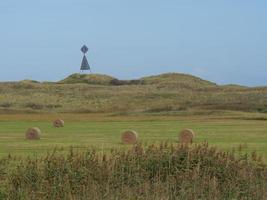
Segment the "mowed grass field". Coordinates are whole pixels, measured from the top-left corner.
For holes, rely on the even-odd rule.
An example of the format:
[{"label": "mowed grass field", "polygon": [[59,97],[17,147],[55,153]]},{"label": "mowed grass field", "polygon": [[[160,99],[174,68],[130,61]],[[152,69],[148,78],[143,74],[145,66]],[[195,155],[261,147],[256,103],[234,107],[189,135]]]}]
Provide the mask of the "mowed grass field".
[{"label": "mowed grass field", "polygon": [[[114,116],[106,114],[62,114],[58,115],[54,114],[11,114],[7,115],[0,115],[0,158],[9,154],[17,156],[40,155],[52,150],[57,147],[59,151],[68,151],[69,147],[80,149],[85,149],[93,147],[100,151],[106,151],[114,147],[123,148],[129,148],[129,145],[123,145],[120,140],[122,131],[130,129],[138,132],[140,140],[143,144],[158,143],[168,141],[174,143],[178,142],[178,133],[185,128],[191,128],[196,132],[195,142],[200,143],[206,141],[211,145],[223,149],[231,150],[233,148],[237,148],[242,144],[244,151],[254,151],[263,156],[265,161],[267,158],[267,120],[262,120],[250,119],[250,120],[234,118],[198,116],[191,117],[171,116]],[[37,141],[33,141],[25,140],[25,132],[30,127],[39,127],[42,132],[41,139]],[[57,118],[61,118],[65,120],[65,128],[53,128],[52,121]]]}]

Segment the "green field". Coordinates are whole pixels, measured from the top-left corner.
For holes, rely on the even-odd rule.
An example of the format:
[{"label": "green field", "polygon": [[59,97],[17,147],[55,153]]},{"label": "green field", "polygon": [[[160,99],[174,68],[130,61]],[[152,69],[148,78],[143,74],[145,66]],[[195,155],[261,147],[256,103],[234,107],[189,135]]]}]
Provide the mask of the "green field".
[{"label": "green field", "polygon": [[[35,114],[17,115],[0,115],[0,157],[10,154],[15,155],[39,155],[51,150],[56,147],[60,149],[66,150],[70,147],[85,149],[92,146],[101,151],[105,151],[114,147],[127,148],[130,146],[121,144],[120,139],[121,131],[131,129],[137,131],[141,142],[144,143],[157,143],[163,141],[178,142],[178,132],[185,128],[192,128],[196,133],[195,143],[200,143],[206,141],[211,145],[214,145],[222,149],[227,149],[238,148],[240,144],[244,147],[244,151],[255,151],[267,159],[267,121],[264,119],[251,119],[199,116],[190,117],[170,116],[113,116],[105,114],[100,115],[86,114],[61,114],[61,116],[45,114]],[[38,127],[42,130],[41,140],[37,141],[24,140],[25,132],[29,127]],[[65,121],[65,128],[54,128],[51,122],[56,117],[62,117]]]}]

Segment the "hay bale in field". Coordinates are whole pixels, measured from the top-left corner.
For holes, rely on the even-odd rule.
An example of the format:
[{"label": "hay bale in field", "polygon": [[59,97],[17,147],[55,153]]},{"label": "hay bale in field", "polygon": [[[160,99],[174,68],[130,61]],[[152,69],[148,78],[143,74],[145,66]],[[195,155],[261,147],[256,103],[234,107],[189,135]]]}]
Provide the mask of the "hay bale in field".
[{"label": "hay bale in field", "polygon": [[53,126],[59,128],[60,127],[64,127],[64,121],[61,119],[57,119],[53,122]]},{"label": "hay bale in field", "polygon": [[134,131],[129,130],[124,132],[123,132],[121,137],[122,143],[127,144],[136,144],[138,140],[138,134]]},{"label": "hay bale in field", "polygon": [[193,140],[195,135],[193,130],[189,129],[185,129],[181,131],[179,135],[179,142],[185,144],[189,144],[193,143]]},{"label": "hay bale in field", "polygon": [[39,128],[35,127],[31,128],[29,128],[26,133],[25,138],[26,136],[26,139],[32,140],[36,140],[40,139],[41,131]]}]

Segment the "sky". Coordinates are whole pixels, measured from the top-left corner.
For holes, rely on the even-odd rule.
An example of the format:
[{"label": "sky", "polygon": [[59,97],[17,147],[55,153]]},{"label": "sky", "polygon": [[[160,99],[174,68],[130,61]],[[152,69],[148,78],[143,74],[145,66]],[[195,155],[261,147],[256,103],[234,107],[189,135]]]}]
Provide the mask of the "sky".
[{"label": "sky", "polygon": [[40,81],[57,81],[73,73],[79,72],[82,56],[80,49],[84,43],[90,48],[87,57],[94,73],[107,74],[122,79],[134,79],[150,75],[156,75],[162,73],[173,72],[191,74],[221,84],[238,84],[250,86],[267,86],[267,0],[141,0],[22,0],[0,0],[0,81],[10,81],[28,79],[32,79]]}]

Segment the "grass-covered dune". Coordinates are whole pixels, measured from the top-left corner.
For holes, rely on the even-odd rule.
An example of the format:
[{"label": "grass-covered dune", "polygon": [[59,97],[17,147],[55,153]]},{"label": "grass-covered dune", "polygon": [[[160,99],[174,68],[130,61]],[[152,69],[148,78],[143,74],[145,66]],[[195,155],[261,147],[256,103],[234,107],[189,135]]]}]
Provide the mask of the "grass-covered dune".
[{"label": "grass-covered dune", "polygon": [[224,199],[247,199],[262,200],[266,198],[267,194],[267,168],[255,154],[250,155],[236,156],[232,153],[219,151],[205,144],[188,147],[181,145],[172,145],[163,143],[159,145],[151,145],[147,147],[140,145],[135,146],[129,151],[114,149],[108,153],[98,153],[94,150],[90,150],[83,152],[70,151],[66,157],[57,152],[52,152],[41,158],[31,158],[21,161],[11,156],[4,159],[0,160],[0,198],[7,199],[102,199],[122,199],[126,200],[135,199],[157,200],[166,199],[197,200],[201,199],[205,200]]},{"label": "grass-covered dune", "polygon": [[267,87],[260,87],[252,88],[235,85],[229,85],[221,86],[211,82],[189,75],[172,73],[155,76],[146,77],[135,80],[119,80],[111,76],[95,74],[74,74],[58,82],[51,83],[48,82],[40,83],[36,81],[26,80],[19,82],[0,83],[0,112],[6,113],[11,112],[47,112],[51,111],[62,112],[113,112],[139,112],[144,113],[172,111],[176,112],[194,110],[230,110],[260,112],[267,113]]},{"label": "grass-covered dune", "polygon": [[73,74],[62,80],[57,83],[67,84],[71,84],[84,83],[88,84],[105,85],[110,85],[115,78],[107,75],[95,74],[80,74],[76,73],[78,74]]}]

